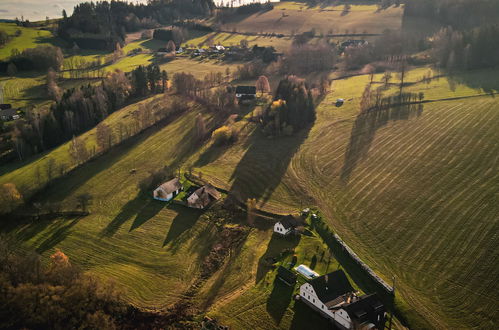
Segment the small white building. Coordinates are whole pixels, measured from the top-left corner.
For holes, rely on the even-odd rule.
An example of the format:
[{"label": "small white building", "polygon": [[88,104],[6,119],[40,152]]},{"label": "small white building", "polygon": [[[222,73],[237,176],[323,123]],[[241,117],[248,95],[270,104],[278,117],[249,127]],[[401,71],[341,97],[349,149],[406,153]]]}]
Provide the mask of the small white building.
[{"label": "small white building", "polygon": [[281,235],[285,236],[293,232],[298,226],[302,225],[302,223],[292,215],[288,215],[284,217],[274,225],[274,232]]},{"label": "small white building", "polygon": [[384,329],[385,315],[385,308],[375,294],[358,297],[342,269],[334,272],[315,278],[300,286],[300,299],[312,308],[333,321],[338,328],[343,329]]},{"label": "small white building", "polygon": [[153,194],[153,198],[157,200],[164,201],[166,202],[171,200],[183,190],[183,186],[180,182],[179,178],[175,178],[171,180],[162,184],[154,190]]},{"label": "small white building", "polygon": [[295,268],[296,271],[308,279],[312,279],[320,276],[319,275],[319,274],[308,267],[308,266],[302,264]]}]

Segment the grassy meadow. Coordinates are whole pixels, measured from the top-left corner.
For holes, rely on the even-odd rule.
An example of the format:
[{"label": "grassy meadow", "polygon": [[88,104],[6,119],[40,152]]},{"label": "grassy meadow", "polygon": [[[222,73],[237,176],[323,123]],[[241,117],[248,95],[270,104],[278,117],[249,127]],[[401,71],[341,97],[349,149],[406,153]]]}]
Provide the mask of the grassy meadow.
[{"label": "grassy meadow", "polygon": [[12,50],[16,49],[20,51],[29,48],[33,48],[42,45],[49,45],[54,43],[55,39],[52,35],[52,33],[46,30],[30,28],[20,27],[13,23],[4,23],[0,22],[0,29],[5,31],[10,35],[14,35],[17,30],[21,31],[20,35],[11,39],[6,45],[0,48],[0,60],[6,59],[11,56]]},{"label": "grassy meadow", "polygon": [[331,34],[376,34],[381,33],[386,29],[397,30],[401,28],[403,11],[402,7],[393,7],[383,10],[378,10],[377,6],[357,5],[352,5],[349,13],[343,13],[343,6],[309,7],[305,3],[285,2],[274,4],[274,9],[268,12],[258,13],[248,16],[236,16],[229,22],[221,26],[224,31],[232,31],[254,33],[279,33],[287,35],[309,31],[314,28],[318,33]]},{"label": "grassy meadow", "polygon": [[[69,159],[68,143],[21,163],[0,166],[0,184],[13,182],[30,196],[47,182],[46,169],[50,158],[72,170],[33,197],[39,203],[60,202],[68,210],[77,208],[77,195],[91,193],[90,216],[9,226],[5,230],[19,237],[27,246],[34,247],[46,258],[58,247],[88,273],[116,282],[128,302],[145,309],[162,310],[182,298],[216,239],[213,221],[201,212],[152,200],[150,194],[139,191],[138,183],[150,173],[166,165],[184,170],[191,168],[206,180],[243,198],[256,198],[258,207],[267,211],[285,214],[310,206],[317,206],[328,223],[363,260],[390,284],[395,276],[398,297],[412,310],[409,317],[414,328],[460,329],[492,329],[499,321],[497,306],[499,295],[496,280],[499,276],[497,242],[499,206],[499,101],[494,96],[499,90],[499,70],[456,72],[450,76],[422,66],[407,72],[405,92],[424,93],[425,101],[416,111],[393,110],[383,118],[359,115],[360,99],[370,77],[363,75],[332,81],[330,93],[317,105],[317,118],[313,124],[289,137],[267,138],[250,119],[253,107],[240,107],[238,120],[233,125],[239,133],[237,142],[229,146],[214,146],[210,140],[203,144],[195,143],[195,117],[201,112],[208,122],[212,117],[196,104],[186,113],[168,123],[150,128],[99,157],[77,168]],[[272,235],[271,222],[260,219],[242,245],[200,289],[195,299],[212,316],[234,329],[299,329],[312,322],[319,328],[327,328],[327,322],[292,298],[296,290],[275,282],[275,270],[263,266],[265,258],[278,256],[284,248],[294,248],[299,263],[313,265],[320,274],[341,267],[314,231],[297,241],[278,239]],[[300,3],[284,2],[276,4],[273,11],[237,18],[221,27],[225,32],[195,35],[186,43],[202,47],[210,43],[237,44],[244,38],[252,45],[273,46],[279,51],[287,49],[292,40],[288,35],[316,29],[318,33],[379,33],[388,28],[401,29],[402,9],[395,7],[379,11],[376,6],[354,6],[345,14],[342,6],[310,7]],[[18,106],[46,104],[45,73],[26,73],[11,77],[0,77],[6,101]],[[236,65],[180,56],[160,65],[170,76],[176,72],[189,72],[200,78],[211,72],[234,71]],[[125,54],[140,46],[144,53],[124,57],[104,69],[129,71],[137,66],[151,64],[155,50],[163,46],[162,41],[136,40],[123,47]],[[0,49],[0,60],[8,57],[13,48],[23,49],[54,41],[48,31],[16,27],[12,24],[0,23],[10,34],[19,28],[23,33]],[[120,123],[127,124],[140,103],[127,106],[111,115],[104,121],[116,132]],[[95,128],[80,136],[90,150],[96,146]],[[78,56],[92,61],[106,53],[82,51]],[[283,38],[243,35],[238,32],[286,34]],[[396,74],[384,94],[398,93]],[[86,81],[63,79],[61,85],[67,88]],[[159,95],[141,102],[169,102]],[[374,77],[374,88],[381,85],[382,73]],[[336,98],[346,99],[343,107],[335,107]],[[292,256],[279,258],[279,262],[286,266]],[[429,73],[432,78],[426,82],[422,78]]]}]

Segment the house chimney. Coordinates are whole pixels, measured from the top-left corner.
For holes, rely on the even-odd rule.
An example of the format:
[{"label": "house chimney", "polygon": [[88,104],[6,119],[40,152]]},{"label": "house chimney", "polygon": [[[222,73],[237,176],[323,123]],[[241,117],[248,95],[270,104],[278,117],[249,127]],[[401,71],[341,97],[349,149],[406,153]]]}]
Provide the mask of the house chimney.
[{"label": "house chimney", "polygon": [[328,285],[327,287],[328,281],[328,274],[326,274],[325,277],[326,286],[325,287],[327,291],[328,289]]}]

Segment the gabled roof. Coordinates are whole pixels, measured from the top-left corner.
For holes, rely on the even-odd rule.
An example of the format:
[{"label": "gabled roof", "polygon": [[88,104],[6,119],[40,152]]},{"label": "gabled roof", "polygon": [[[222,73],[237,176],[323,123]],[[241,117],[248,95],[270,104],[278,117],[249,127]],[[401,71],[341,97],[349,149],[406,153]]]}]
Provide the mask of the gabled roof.
[{"label": "gabled roof", "polygon": [[162,184],[158,187],[158,189],[160,188],[167,194],[169,194],[182,188],[182,184],[180,182],[179,178],[175,178],[171,180]]},{"label": "gabled roof", "polygon": [[280,278],[286,282],[287,283],[291,285],[295,284],[297,279],[297,275],[295,273],[288,269],[282,266],[279,266],[277,270],[278,276]]},{"label": "gabled roof", "polygon": [[334,300],[341,296],[356,290],[354,290],[345,274],[342,270],[338,270],[333,272],[313,279],[309,281],[319,299],[325,304]]},{"label": "gabled roof", "polygon": [[196,190],[193,194],[197,195],[198,199],[194,202],[192,206],[197,207],[204,208],[210,204],[213,201],[220,199],[221,195],[219,191],[214,187],[210,184],[207,184]]},{"label": "gabled roof", "polygon": [[386,310],[383,304],[379,299],[376,294],[362,296],[352,303],[343,305],[342,308],[349,314],[352,319],[356,319],[360,322],[364,322],[369,321],[375,323],[377,322],[377,315],[385,312]]},{"label": "gabled roof", "polygon": [[256,87],[254,86],[237,86],[236,89],[236,94],[256,94]]},{"label": "gabled roof", "polygon": [[282,224],[285,229],[293,229],[297,227],[298,226],[302,225],[302,222],[298,219],[291,215],[288,215],[281,218],[279,222]]}]

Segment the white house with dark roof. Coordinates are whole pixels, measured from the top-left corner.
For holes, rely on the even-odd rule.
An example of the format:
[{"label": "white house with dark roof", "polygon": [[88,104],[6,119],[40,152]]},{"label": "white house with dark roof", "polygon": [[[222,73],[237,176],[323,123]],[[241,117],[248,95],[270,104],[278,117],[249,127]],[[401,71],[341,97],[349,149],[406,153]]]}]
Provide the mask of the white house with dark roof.
[{"label": "white house with dark roof", "polygon": [[274,232],[281,235],[285,236],[293,232],[298,226],[302,225],[302,224],[298,219],[291,215],[288,215],[284,217],[274,225]]},{"label": "white house with dark roof", "polygon": [[355,298],[355,292],[342,269],[334,272],[315,278],[304,284],[300,288],[300,296],[301,300],[319,312],[324,316],[333,320],[339,325],[350,330],[351,321],[350,317],[346,311],[339,306]]},{"label": "white house with dark roof", "polygon": [[162,184],[154,190],[153,194],[153,198],[157,200],[164,201],[166,202],[171,200],[183,190],[183,187],[179,179],[180,178],[175,178],[171,180]]},{"label": "white house with dark roof", "polygon": [[358,297],[342,269],[334,272],[315,278],[304,284],[300,288],[300,299],[308,305],[326,317],[332,320],[339,329],[360,329],[364,330],[371,329],[384,329],[385,317],[385,308],[375,294]]}]

